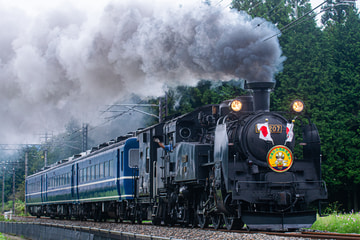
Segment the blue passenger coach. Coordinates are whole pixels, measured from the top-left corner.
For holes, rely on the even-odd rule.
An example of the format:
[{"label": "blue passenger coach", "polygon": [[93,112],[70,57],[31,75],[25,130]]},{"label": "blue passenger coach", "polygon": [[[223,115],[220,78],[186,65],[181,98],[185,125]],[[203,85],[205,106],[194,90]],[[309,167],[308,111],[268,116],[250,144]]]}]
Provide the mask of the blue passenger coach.
[{"label": "blue passenger coach", "polygon": [[57,163],[49,168],[30,176],[26,180],[26,205],[29,213],[38,217],[43,216],[66,218],[93,219],[101,221],[102,219],[112,218],[116,220],[131,219],[133,208],[133,203],[136,181],[138,177],[139,145],[136,138],[132,137],[128,138],[120,138],[116,141],[104,144],[93,150]]},{"label": "blue passenger coach", "polygon": [[35,213],[33,215],[39,216],[40,211],[41,213],[42,199],[42,178],[41,180],[42,175],[34,175],[29,177],[26,180],[26,204],[29,210],[30,208],[33,213]]}]

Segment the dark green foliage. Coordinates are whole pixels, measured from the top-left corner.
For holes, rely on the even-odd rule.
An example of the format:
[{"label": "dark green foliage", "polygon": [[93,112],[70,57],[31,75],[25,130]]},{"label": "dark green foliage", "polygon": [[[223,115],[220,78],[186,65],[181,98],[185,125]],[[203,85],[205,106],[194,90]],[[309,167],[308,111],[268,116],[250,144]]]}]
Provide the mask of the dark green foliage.
[{"label": "dark green foliage", "polygon": [[[340,201],[349,209],[359,210],[359,199],[358,194],[360,183],[360,119],[359,115],[360,103],[360,27],[359,16],[352,4],[345,5],[335,1],[336,6],[329,8],[331,4],[324,4],[325,13],[322,18],[322,23],[326,26],[322,30],[316,24],[314,19],[303,15],[311,10],[307,2],[286,1],[292,6],[298,5],[293,11],[289,11],[279,19],[270,13],[270,6],[275,6],[273,0],[262,2],[233,0],[234,7],[240,10],[249,11],[251,15],[268,19],[274,23],[278,23],[278,27],[283,31],[279,39],[284,54],[287,58],[284,64],[283,72],[276,76],[277,83],[272,98],[271,110],[286,110],[293,99],[298,98],[304,100],[307,107],[307,113],[317,125],[321,136],[323,160],[323,177],[328,185],[330,202],[335,201]],[[299,18],[303,18],[300,22],[293,21]],[[290,22],[289,27],[284,28]]]},{"label": "dark green foliage", "polygon": [[209,104],[218,104],[222,101],[234,98],[245,93],[243,89],[243,80],[232,80],[228,82],[214,81],[208,81],[204,80],[199,82],[197,86],[195,87],[180,86],[174,89],[170,89],[168,93],[168,100],[169,116],[175,113],[179,113],[183,114],[193,110],[201,106]]},{"label": "dark green foliage", "polygon": [[331,73],[328,77],[328,81],[334,86],[333,94],[328,96],[328,102],[332,106],[326,114],[328,117],[326,121],[327,128],[323,127],[322,129],[325,134],[323,137],[323,142],[333,143],[331,144],[324,144],[323,149],[327,161],[324,170],[327,174],[325,178],[333,188],[334,192],[339,191],[345,191],[349,198],[354,200],[354,209],[358,208],[357,192],[360,185],[360,157],[359,153],[360,147],[360,120],[359,116],[360,106],[360,23],[359,16],[352,11],[349,11],[346,20],[339,23],[334,22],[325,27],[324,34],[331,50],[329,58]]}]

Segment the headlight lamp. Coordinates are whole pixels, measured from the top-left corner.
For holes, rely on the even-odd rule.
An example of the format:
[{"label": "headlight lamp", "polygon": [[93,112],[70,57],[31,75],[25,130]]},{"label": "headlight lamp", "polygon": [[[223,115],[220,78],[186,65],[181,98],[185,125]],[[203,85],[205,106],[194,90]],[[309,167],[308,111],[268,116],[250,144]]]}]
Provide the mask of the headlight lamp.
[{"label": "headlight lamp", "polygon": [[302,112],[304,109],[304,105],[303,101],[299,100],[294,100],[291,105],[292,110],[298,113]]},{"label": "headlight lamp", "polygon": [[242,109],[242,104],[240,100],[233,100],[230,105],[230,109],[233,111],[238,112]]}]

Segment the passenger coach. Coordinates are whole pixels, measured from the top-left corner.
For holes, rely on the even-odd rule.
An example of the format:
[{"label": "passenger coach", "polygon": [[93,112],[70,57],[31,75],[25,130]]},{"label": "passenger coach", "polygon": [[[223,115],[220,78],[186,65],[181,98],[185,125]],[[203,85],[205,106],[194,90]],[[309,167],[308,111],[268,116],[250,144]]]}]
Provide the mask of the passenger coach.
[{"label": "passenger coach", "polygon": [[81,219],[92,218],[96,220],[111,218],[118,220],[131,217],[132,208],[130,203],[134,196],[135,182],[138,177],[138,143],[136,138],[119,137],[116,141],[111,141],[89,151],[58,162],[55,164],[31,176],[26,179],[26,203],[28,212],[32,215],[65,218],[69,218],[73,217]]}]

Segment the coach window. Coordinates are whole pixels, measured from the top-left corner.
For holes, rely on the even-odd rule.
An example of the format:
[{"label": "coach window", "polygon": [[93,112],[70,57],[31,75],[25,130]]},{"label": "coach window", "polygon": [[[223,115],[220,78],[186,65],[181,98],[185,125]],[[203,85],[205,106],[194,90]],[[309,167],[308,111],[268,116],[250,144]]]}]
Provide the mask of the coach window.
[{"label": "coach window", "polygon": [[120,156],[121,171],[124,171],[124,151],[121,151]]},{"label": "coach window", "polygon": [[112,169],[113,165],[113,160],[110,160],[109,163],[109,176],[112,177],[113,176],[112,171],[113,167]]},{"label": "coach window", "polygon": [[101,180],[104,176],[104,163],[101,163],[99,166],[99,170],[100,174],[99,177]]},{"label": "coach window", "polygon": [[146,149],[146,173],[149,173],[150,167],[150,149],[148,146]]},{"label": "coach window", "polygon": [[109,175],[108,176],[109,172],[109,163],[107,160],[104,164],[104,168],[105,172],[104,175],[105,173],[105,177],[108,177]]},{"label": "coach window", "polygon": [[132,168],[138,168],[139,162],[139,150],[137,149],[130,149],[129,152],[129,167]]},{"label": "coach window", "polygon": [[89,176],[90,180],[89,178],[90,181],[93,180],[93,166],[91,166],[89,167],[90,171],[89,169],[90,173],[89,171]]},{"label": "coach window", "polygon": [[97,178],[96,174],[97,168],[96,170],[96,165],[94,165],[92,166],[92,170],[93,178],[91,179],[95,180]]},{"label": "coach window", "polygon": [[95,178],[98,179],[100,178],[99,174],[100,176],[99,171],[99,164],[95,165]]},{"label": "coach window", "polygon": [[86,181],[90,181],[91,179],[91,173],[90,175],[91,172],[90,167],[85,168],[87,169],[86,172]]},{"label": "coach window", "polygon": [[84,169],[83,167],[80,171],[80,182],[84,182],[85,180],[85,174]]}]

